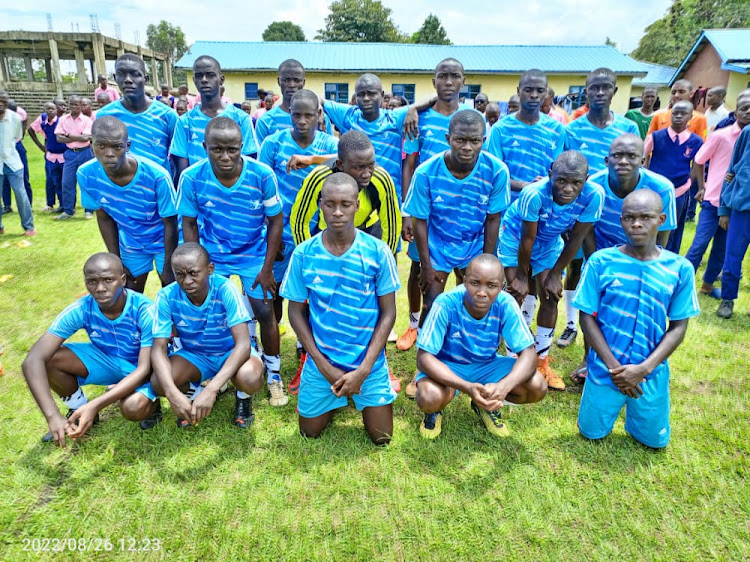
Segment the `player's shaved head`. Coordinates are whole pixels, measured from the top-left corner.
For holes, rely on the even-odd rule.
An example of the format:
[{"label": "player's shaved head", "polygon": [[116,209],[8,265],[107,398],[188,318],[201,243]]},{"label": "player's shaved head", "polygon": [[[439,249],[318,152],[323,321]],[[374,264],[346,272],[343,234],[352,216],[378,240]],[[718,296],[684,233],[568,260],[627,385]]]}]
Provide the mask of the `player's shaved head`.
[{"label": "player's shaved head", "polygon": [[675,103],[672,108],[673,110],[678,109],[683,110],[689,113],[692,113],[694,109],[693,105],[690,101],[682,100]]},{"label": "player's shaved head", "polygon": [[451,117],[449,125],[449,134],[453,134],[456,127],[463,126],[481,129],[483,135],[485,128],[485,119],[483,115],[476,110],[467,109],[467,110],[458,111]]},{"label": "player's shaved head", "polygon": [[379,77],[372,73],[365,73],[358,78],[355,84],[355,91],[360,87],[372,87],[382,92],[382,83]]},{"label": "player's shaved head", "polygon": [[340,137],[338,145],[338,159],[343,162],[353,153],[373,149],[372,143],[368,136],[360,131],[350,130]]},{"label": "player's shaved head", "polygon": [[213,132],[223,130],[232,130],[237,132],[241,137],[241,130],[238,124],[230,118],[222,116],[218,116],[211,119],[205,129],[205,136],[206,142]]},{"label": "player's shaved head", "polygon": [[574,150],[568,150],[560,154],[552,164],[552,168],[555,172],[562,173],[575,173],[582,174],[586,177],[588,170],[588,162],[583,154]]},{"label": "player's shaved head", "polygon": [[726,96],[727,92],[727,91],[726,87],[722,86],[714,86],[708,90],[708,93],[716,95],[722,97],[722,98]]},{"label": "player's shaved head", "polygon": [[643,157],[644,145],[643,139],[638,135],[630,133],[626,133],[619,136],[613,141],[610,147],[609,152],[610,155],[625,149],[634,148],[639,155]]},{"label": "player's shaved head", "polygon": [[117,138],[121,138],[127,141],[128,137],[128,131],[126,126],[119,118],[108,115],[100,117],[94,121],[91,131],[92,137],[95,138],[99,136],[108,136]]},{"label": "player's shaved head", "polygon": [[644,208],[659,214],[661,214],[663,210],[663,203],[661,198],[655,191],[648,189],[636,189],[625,197],[623,201],[622,210],[622,215],[634,208]]},{"label": "player's shaved head", "polygon": [[590,72],[587,76],[586,81],[586,85],[587,85],[596,78],[602,76],[607,78],[612,84],[616,84],[616,77],[615,73],[611,69],[604,67],[600,67]]},{"label": "player's shaved head", "polygon": [[689,79],[683,78],[678,80],[677,80],[673,83],[673,87],[680,85],[685,87],[688,91],[692,91],[693,89],[693,84]]},{"label": "player's shaved head", "polygon": [[84,264],[83,269],[84,275],[88,271],[98,268],[112,269],[114,271],[118,274],[124,274],[124,268],[121,259],[115,254],[107,252],[100,252],[89,257]]},{"label": "player's shaved head", "polygon": [[[291,99],[291,103],[294,103],[296,101],[306,101],[310,103],[317,109],[319,104],[318,98],[316,94],[310,90],[306,89],[301,89],[294,93]],[[273,98],[269,95],[266,99],[267,101],[269,96],[271,98],[271,102],[273,102]]]},{"label": "player's shaved head", "polygon": [[435,71],[436,75],[438,71],[442,66],[452,65],[450,66],[456,65],[460,68],[461,74],[464,74],[464,68],[461,62],[454,58],[447,58],[440,61],[436,66]]},{"label": "player's shaved head", "polygon": [[539,79],[543,80],[547,83],[547,78],[546,74],[542,71],[538,69],[531,69],[524,72],[521,76],[519,80],[519,86],[528,80],[532,80]]},{"label": "player's shaved head", "polygon": [[70,96],[68,102],[70,103],[79,102],[80,104],[82,97],[76,94],[74,94]]},{"label": "player's shaved head", "polygon": [[467,267],[466,272],[467,276],[471,274],[475,268],[485,268],[489,270],[496,269],[501,277],[503,273],[503,268],[499,259],[495,255],[487,253],[482,253],[471,260]]},{"label": "player's shaved head", "polygon": [[354,200],[358,199],[359,187],[355,179],[349,175],[342,172],[337,172],[327,176],[321,189],[321,200],[325,199],[333,190],[340,189],[349,190],[349,193]]},{"label": "player's shaved head", "polygon": [[278,68],[278,72],[282,72],[284,70],[300,70],[304,73],[304,68],[302,64],[298,61],[294,59],[287,59],[280,64]]},{"label": "player's shaved head", "polygon": [[207,63],[215,66],[220,73],[221,69],[220,64],[218,60],[212,56],[206,55],[201,55],[194,61],[193,66],[193,70],[201,63]]},{"label": "player's shaved head", "polygon": [[208,252],[201,244],[194,242],[188,242],[181,245],[177,246],[172,255],[173,263],[175,259],[179,260],[185,258],[193,260],[197,263],[204,265],[207,265],[211,263],[210,257]]},{"label": "player's shaved head", "polygon": [[145,63],[143,59],[137,55],[132,53],[125,53],[117,58],[115,62],[115,70],[121,62],[129,61],[136,63],[140,68],[146,75],[146,68]]}]

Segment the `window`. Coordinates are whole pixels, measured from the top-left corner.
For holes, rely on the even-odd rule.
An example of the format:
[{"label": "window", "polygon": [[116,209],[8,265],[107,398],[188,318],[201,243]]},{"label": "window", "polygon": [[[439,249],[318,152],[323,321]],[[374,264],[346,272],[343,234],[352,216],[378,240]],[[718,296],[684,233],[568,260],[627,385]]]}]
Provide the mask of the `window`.
[{"label": "window", "polygon": [[252,100],[258,99],[258,83],[245,83],[245,99]]},{"label": "window", "polygon": [[325,83],[325,99],[347,104],[350,102],[348,91],[348,83]]},{"label": "window", "polygon": [[569,92],[572,103],[572,111],[586,104],[586,90],[585,86],[569,86]]},{"label": "window", "polygon": [[470,99],[474,99],[481,91],[481,85],[477,85],[465,84],[460,91],[459,98]]},{"label": "window", "polygon": [[400,96],[406,98],[409,104],[413,104],[415,100],[415,84],[392,84],[392,92],[393,96]]}]

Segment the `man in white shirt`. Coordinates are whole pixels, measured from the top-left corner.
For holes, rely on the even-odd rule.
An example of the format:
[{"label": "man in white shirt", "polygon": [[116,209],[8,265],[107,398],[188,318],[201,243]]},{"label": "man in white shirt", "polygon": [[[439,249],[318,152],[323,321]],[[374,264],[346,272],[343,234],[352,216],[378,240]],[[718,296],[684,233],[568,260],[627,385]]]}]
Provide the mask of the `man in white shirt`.
[{"label": "man in white shirt", "polygon": [[[9,96],[5,90],[0,89],[0,175],[7,175],[12,189],[15,195],[18,210],[25,236],[30,237],[36,235],[30,203],[24,188],[23,175],[23,164],[16,148],[16,140],[22,137],[23,131],[21,117],[16,113],[8,109]],[[0,234],[4,233],[1,215],[0,217]]]}]

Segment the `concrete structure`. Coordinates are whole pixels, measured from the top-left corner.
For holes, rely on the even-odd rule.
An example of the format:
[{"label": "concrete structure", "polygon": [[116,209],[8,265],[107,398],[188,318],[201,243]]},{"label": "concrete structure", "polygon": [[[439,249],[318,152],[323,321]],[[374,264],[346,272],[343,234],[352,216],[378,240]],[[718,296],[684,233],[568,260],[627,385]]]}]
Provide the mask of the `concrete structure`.
[{"label": "concrete structure", "polygon": [[[32,114],[42,111],[43,103],[57,96],[68,96],[74,94],[92,94],[96,86],[96,75],[107,74],[106,60],[114,60],[123,53],[136,53],[145,60],[152,84],[158,85],[160,79],[171,84],[171,61],[167,55],[154,52],[149,49],[97,33],[68,33],[13,31],[0,32],[0,83],[20,105]],[[77,72],[76,80],[72,83],[63,82],[60,60],[75,60]],[[12,75],[8,61],[11,57],[23,60],[26,72],[25,79]],[[38,81],[34,79],[32,60],[44,61],[46,79]],[[164,69],[160,75],[159,66]]]},{"label": "concrete structure", "polygon": [[200,55],[211,55],[221,63],[225,79],[226,94],[235,102],[257,98],[258,87],[280,93],[277,83],[277,68],[282,61],[292,58],[300,61],[306,68],[306,87],[327,98],[348,102],[354,92],[354,85],[358,76],[367,71],[376,73],[382,80],[384,89],[406,97],[411,101],[425,99],[433,94],[432,78],[435,65],[445,58],[454,57],[463,64],[466,72],[464,95],[472,99],[480,90],[489,96],[491,101],[506,101],[516,90],[521,73],[534,67],[547,72],[550,84],[558,95],[583,90],[587,72],[602,66],[612,68],[618,75],[618,92],[613,102],[613,110],[622,113],[627,112],[633,78],[646,76],[648,71],[641,63],[607,46],[508,46],[498,45],[446,46],[401,44],[290,42],[217,42],[197,41],[176,64],[176,68],[188,69],[188,81],[192,80],[191,69],[193,61]]}]

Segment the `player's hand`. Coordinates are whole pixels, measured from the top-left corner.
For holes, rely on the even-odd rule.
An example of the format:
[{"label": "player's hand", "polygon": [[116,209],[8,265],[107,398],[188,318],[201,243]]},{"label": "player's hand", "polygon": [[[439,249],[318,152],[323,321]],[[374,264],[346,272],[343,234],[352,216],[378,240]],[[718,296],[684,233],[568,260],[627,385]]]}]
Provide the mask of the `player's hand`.
[{"label": "player's hand", "polygon": [[447,274],[444,272],[437,271],[430,266],[426,266],[423,264],[421,268],[419,279],[419,286],[423,293],[426,293],[431,286],[437,284],[444,284],[446,280]]},{"label": "player's hand", "polygon": [[67,421],[66,427],[66,431],[69,437],[73,439],[77,439],[83,436],[93,424],[97,413],[96,408],[92,407],[90,402],[76,410]]},{"label": "player's hand", "polygon": [[492,408],[493,410],[501,407],[503,402],[506,398],[507,392],[499,383],[489,383],[484,385],[481,394],[489,403],[497,404],[497,406]]},{"label": "player's hand", "polygon": [[288,161],[286,167],[287,174],[293,171],[311,166],[313,164],[312,155],[293,155]]},{"label": "player's hand", "polygon": [[209,415],[213,408],[217,397],[217,393],[208,389],[204,388],[192,403],[191,414],[191,424],[196,425],[202,420]]},{"label": "player's hand", "polygon": [[507,287],[508,292],[511,294],[520,305],[524,300],[530,291],[529,285],[529,281],[525,279],[519,277],[515,277]]},{"label": "player's hand", "polygon": [[346,372],[340,368],[336,367],[326,360],[322,366],[316,362],[315,364],[318,369],[325,378],[332,384],[336,383]]},{"label": "player's hand", "polygon": [[48,428],[50,433],[52,434],[55,445],[62,448],[66,448],[66,427],[67,421],[58,411],[53,418],[48,421]]},{"label": "player's hand", "polygon": [[729,229],[728,228],[729,222],[729,217],[730,216],[726,215],[725,216],[721,216],[718,218],[718,222],[719,226],[720,227],[725,230]]},{"label": "player's hand", "polygon": [[410,243],[414,240],[413,224],[410,219],[405,219],[402,224],[402,231],[401,235],[403,240]]},{"label": "player's hand", "polygon": [[725,176],[725,182],[728,183],[732,182],[735,176],[735,174],[733,173],[726,173]]},{"label": "player's hand", "polygon": [[546,299],[556,298],[558,300],[563,299],[563,287],[561,275],[555,275],[550,272],[546,277],[543,287],[544,294]]},{"label": "player's hand", "polygon": [[643,380],[648,373],[645,368],[638,364],[626,364],[609,370],[611,379],[622,393],[632,398],[637,398],[644,393],[639,383]]},{"label": "player's hand", "polygon": [[170,404],[171,408],[177,417],[186,420],[192,424],[192,403],[187,397],[178,390],[175,395],[167,397]]},{"label": "player's hand", "polygon": [[414,106],[411,106],[407,112],[406,120],[404,121],[403,136],[412,140],[417,140],[419,133],[418,129],[419,119],[418,114]]},{"label": "player's hand", "polygon": [[702,189],[697,192],[694,198],[697,202],[702,202],[704,198],[705,190],[706,189]]},{"label": "player's hand", "polygon": [[[274,299],[276,295],[277,285],[274,276],[272,268],[269,268],[269,272],[262,269],[256,278],[250,290],[254,290],[256,286],[260,285],[263,292],[263,300],[264,304],[268,304],[268,301]],[[267,292],[271,295],[270,299],[267,298]]]},{"label": "player's hand", "polygon": [[359,394],[362,383],[366,377],[367,373],[360,368],[350,371],[346,373],[330,386],[332,391],[337,397],[345,396],[348,398],[355,394]]},{"label": "player's hand", "polygon": [[317,124],[317,128],[318,130],[323,132],[327,132],[326,122],[325,117],[325,112],[321,111],[318,117]]},{"label": "player's hand", "polygon": [[498,408],[503,404],[501,400],[499,404],[496,400],[486,398],[484,394],[485,390],[484,385],[477,383],[472,383],[468,393],[473,401],[481,408],[487,411],[492,411]]}]

